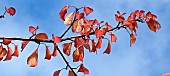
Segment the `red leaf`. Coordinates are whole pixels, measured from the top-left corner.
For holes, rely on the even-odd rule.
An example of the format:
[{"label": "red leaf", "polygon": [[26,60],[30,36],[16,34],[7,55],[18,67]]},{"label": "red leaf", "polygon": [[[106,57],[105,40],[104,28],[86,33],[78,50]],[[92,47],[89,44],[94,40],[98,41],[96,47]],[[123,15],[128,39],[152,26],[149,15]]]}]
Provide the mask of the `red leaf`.
[{"label": "red leaf", "polygon": [[93,38],[92,43],[92,48],[91,52],[96,52],[97,51],[96,48],[96,44]]},{"label": "red leaf", "polygon": [[102,40],[101,36],[98,40],[98,42],[96,46],[96,48],[100,49],[102,45]]},{"label": "red leaf", "polygon": [[83,64],[81,64],[79,69],[78,72],[83,72],[85,74],[89,74],[89,70],[86,68],[85,68]]},{"label": "red leaf", "polygon": [[75,12],[72,12],[66,16],[65,19],[64,24],[68,26],[71,25],[74,13]]},{"label": "red leaf", "polygon": [[22,52],[25,47],[29,42],[30,41],[22,41],[21,52]]},{"label": "red leaf", "polygon": [[62,9],[59,14],[60,19],[64,21],[65,21],[64,16],[65,18],[65,13],[66,15],[68,8],[71,6],[68,5],[63,8]]},{"label": "red leaf", "polygon": [[51,54],[49,48],[48,50],[48,46],[46,46],[46,54],[45,59],[50,60],[51,58]]},{"label": "red leaf", "polygon": [[11,55],[17,57],[19,56],[18,45],[15,45],[15,49],[13,54]]},{"label": "red leaf", "polygon": [[77,20],[73,23],[72,28],[72,32],[80,33],[82,30],[82,20]]},{"label": "red leaf", "polygon": [[82,13],[76,12],[76,18],[79,20],[83,18],[84,18],[84,13]]},{"label": "red leaf", "polygon": [[73,71],[69,70],[68,76],[75,76]]},{"label": "red leaf", "polygon": [[12,49],[8,46],[7,45],[8,51],[6,57],[4,61],[11,60],[12,58]]},{"label": "red leaf", "polygon": [[53,76],[59,76],[61,70],[58,70],[54,72]]},{"label": "red leaf", "polygon": [[148,26],[151,31],[156,32],[157,29],[158,31],[161,27],[158,21],[154,20],[155,19],[150,18],[149,21],[146,21]]},{"label": "red leaf", "polygon": [[54,43],[58,43],[61,42],[62,38],[61,40],[61,37],[57,36],[54,36],[54,34],[52,34],[52,38],[54,41]]},{"label": "red leaf", "polygon": [[136,39],[136,36],[134,34],[130,34],[130,46],[131,46],[135,43]]},{"label": "red leaf", "polygon": [[105,52],[103,53],[110,54],[111,50],[111,45],[109,41],[108,44],[108,45],[105,51],[103,51]]},{"label": "red leaf", "polygon": [[68,57],[70,55],[72,44],[72,42],[68,43],[66,43],[62,45],[63,49],[63,51]]},{"label": "red leaf", "polygon": [[76,48],[76,49],[73,53],[73,62],[75,62],[82,61],[83,63],[84,54],[84,50],[83,46],[78,47],[80,48]]},{"label": "red leaf", "polygon": [[105,21],[98,22],[97,18],[96,20],[95,18],[94,21],[97,25],[99,25]]},{"label": "red leaf", "polygon": [[115,33],[112,33],[110,34],[111,38],[111,42],[116,42],[117,38],[114,34]]},{"label": "red leaf", "polygon": [[73,45],[76,47],[78,47],[84,44],[85,42],[82,38],[76,37],[74,41],[75,44]]},{"label": "red leaf", "polygon": [[5,7],[6,12],[12,16],[16,13],[15,7],[14,9],[13,7],[7,8]]},{"label": "red leaf", "polygon": [[6,45],[7,45],[11,43],[11,40],[4,38],[3,39],[3,44]]},{"label": "red leaf", "polygon": [[7,50],[4,48],[3,47],[1,51],[0,49],[0,62],[7,53]]},{"label": "red leaf", "polygon": [[28,67],[33,67],[37,66],[38,62],[38,47],[27,59],[27,64],[30,66]]},{"label": "red leaf", "polygon": [[93,13],[93,9],[89,7],[84,6],[84,11],[86,14],[87,17],[92,11]]},{"label": "red leaf", "polygon": [[96,39],[97,38],[98,38],[102,36],[103,35],[103,31],[98,29],[97,27],[95,30]]},{"label": "red leaf", "polygon": [[57,46],[54,42],[54,49],[52,54],[50,55],[54,57],[57,56],[57,50],[56,46]]},{"label": "red leaf", "polygon": [[46,33],[40,33],[36,35],[34,39],[43,40],[44,39],[48,39],[48,37]]},{"label": "red leaf", "polygon": [[170,73],[164,73],[166,74],[162,74],[161,76],[170,76]]},{"label": "red leaf", "polygon": [[29,26],[29,32],[33,34],[34,34],[34,32],[40,27],[37,26],[36,28],[32,26]]},{"label": "red leaf", "polygon": [[107,26],[107,30],[110,30],[114,28],[112,26],[107,23],[109,22],[106,22],[105,25]]}]

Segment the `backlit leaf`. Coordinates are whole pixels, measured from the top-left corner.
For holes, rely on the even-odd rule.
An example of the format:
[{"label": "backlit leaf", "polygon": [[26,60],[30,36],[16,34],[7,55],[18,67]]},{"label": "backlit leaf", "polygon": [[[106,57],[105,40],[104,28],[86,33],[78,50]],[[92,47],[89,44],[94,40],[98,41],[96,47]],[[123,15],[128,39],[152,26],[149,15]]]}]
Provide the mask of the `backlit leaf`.
[{"label": "backlit leaf", "polygon": [[81,20],[77,20],[73,23],[72,28],[72,32],[80,33],[82,30],[82,20],[80,19]]},{"label": "backlit leaf", "polygon": [[93,13],[93,9],[89,7],[84,6],[84,11],[86,14],[87,17],[92,11]]},{"label": "backlit leaf", "polygon": [[105,25],[107,26],[107,30],[110,30],[114,28],[112,26],[107,23],[109,22],[106,22]]},{"label": "backlit leaf", "polygon": [[79,20],[83,18],[84,18],[84,13],[82,13],[76,12],[76,18]]},{"label": "backlit leaf", "polygon": [[155,32],[161,28],[161,27],[158,21],[154,20],[155,19],[150,18],[149,21],[146,21],[148,26],[151,31]]},{"label": "backlit leaf", "polygon": [[89,74],[89,70],[86,68],[85,68],[83,64],[81,64],[79,69],[78,72],[81,72],[85,74],[83,75],[88,74]]},{"label": "backlit leaf", "polygon": [[37,26],[36,28],[32,26],[29,26],[29,32],[33,34],[34,34],[34,32],[40,27]]},{"label": "backlit leaf", "polygon": [[68,56],[70,55],[72,44],[72,42],[68,43],[64,43],[62,46],[63,48],[63,52]]},{"label": "backlit leaf", "polygon": [[0,62],[7,53],[7,50],[4,48],[3,47],[1,51],[0,49]]},{"label": "backlit leaf", "polygon": [[68,76],[75,76],[73,72],[74,71],[69,70]]},{"label": "backlit leaf", "polygon": [[18,45],[15,45],[15,49],[13,54],[11,55],[17,57],[19,56]]},{"label": "backlit leaf", "polygon": [[75,12],[72,12],[66,16],[65,19],[64,24],[68,26],[69,25],[71,25],[74,13]]},{"label": "backlit leaf", "polygon": [[110,34],[111,38],[111,42],[116,42],[117,38],[113,33]]},{"label": "backlit leaf", "polygon": [[54,42],[54,49],[52,54],[50,55],[54,57],[57,56],[57,50],[56,46],[57,46]]},{"label": "backlit leaf", "polygon": [[105,49],[104,53],[109,54],[110,54],[111,50],[111,45],[109,41],[108,40],[108,44],[106,50]]},{"label": "backlit leaf", "polygon": [[98,38],[102,36],[103,35],[103,31],[98,29],[97,27],[95,30],[96,39],[97,38]]},{"label": "backlit leaf", "polygon": [[52,38],[54,41],[54,43],[58,43],[61,42],[62,38],[61,40],[61,37],[57,36],[54,36],[54,34],[52,34]]},{"label": "backlit leaf", "polygon": [[13,7],[7,8],[5,7],[6,12],[12,16],[16,13],[15,7],[14,9]]},{"label": "backlit leaf", "polygon": [[78,47],[84,44],[85,42],[82,38],[76,37],[74,41],[74,46],[77,47]]},{"label": "backlit leaf", "polygon": [[48,39],[48,37],[46,33],[40,33],[36,35],[35,38],[36,39],[40,40],[47,39]]},{"label": "backlit leaf", "polygon": [[135,43],[136,39],[136,36],[134,34],[130,34],[130,46],[131,46]]},{"label": "backlit leaf", "polygon": [[27,59],[27,64],[30,66],[28,67],[33,67],[37,66],[38,62],[38,47]]},{"label": "backlit leaf", "polygon": [[30,41],[22,41],[21,52],[22,52],[25,47],[29,42]]},{"label": "backlit leaf", "polygon": [[6,45],[7,45],[11,43],[11,40],[4,38],[3,39],[3,44]]},{"label": "backlit leaf", "polygon": [[80,48],[76,48],[76,49],[73,53],[73,62],[83,61],[84,55],[84,50],[83,46],[78,47]]},{"label": "backlit leaf", "polygon": [[11,60],[12,58],[12,49],[8,46],[7,45],[8,51],[6,57],[4,61]]},{"label": "backlit leaf", "polygon": [[59,76],[61,70],[58,70],[54,72],[53,76]]},{"label": "backlit leaf", "polygon": [[45,59],[50,60],[51,58],[51,54],[49,48],[48,50],[48,46],[46,46],[46,54]]},{"label": "backlit leaf", "polygon": [[68,5],[64,7],[63,7],[59,14],[59,18],[64,21],[65,21],[64,16],[65,18],[65,13],[66,15],[68,8],[71,6]]},{"label": "backlit leaf", "polygon": [[101,36],[98,40],[98,43],[96,44],[96,48],[100,49],[102,45],[102,40]]},{"label": "backlit leaf", "polygon": [[91,52],[96,52],[97,51],[96,48],[96,43],[93,38],[92,43],[92,48]]}]

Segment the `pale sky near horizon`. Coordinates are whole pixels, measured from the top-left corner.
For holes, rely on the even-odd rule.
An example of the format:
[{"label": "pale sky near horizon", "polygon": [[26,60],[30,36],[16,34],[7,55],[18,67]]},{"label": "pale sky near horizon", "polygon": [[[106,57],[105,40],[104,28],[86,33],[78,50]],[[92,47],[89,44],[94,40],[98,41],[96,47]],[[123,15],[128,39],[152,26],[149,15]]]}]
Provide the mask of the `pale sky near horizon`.
[{"label": "pale sky near horizon", "polygon": [[[163,73],[170,73],[170,46],[169,48],[170,42],[170,25],[170,0],[149,0],[145,1],[141,0],[106,0],[75,0],[52,0],[54,1],[46,0],[0,0],[0,14],[3,14],[4,10],[4,7],[11,7],[11,6],[15,8],[17,12],[13,17],[6,15],[6,18],[0,20],[0,24],[1,28],[0,32],[0,36],[19,37],[23,37],[25,38],[31,35],[28,30],[29,25],[35,26],[39,26],[38,32],[46,32],[50,37],[53,33],[56,35],[60,36],[67,27],[59,18],[58,15],[59,11],[66,5],[73,5],[79,7],[86,5],[94,9],[94,12],[90,14],[88,18],[91,19],[97,18],[99,21],[103,20],[109,22],[113,27],[117,24],[115,20],[114,14],[118,11],[127,13],[126,17],[132,12],[138,9],[142,9],[146,11],[146,12],[150,11],[157,16],[162,28],[155,33],[149,30],[146,24],[139,23],[139,28],[137,32],[138,35],[136,43],[131,47],[129,45],[129,37],[128,33],[124,30],[117,31],[115,33],[118,38],[117,42],[112,44],[112,51],[110,55],[103,54],[103,50],[105,50],[107,42],[104,41],[103,48],[98,51],[98,56],[93,53],[85,52],[85,59],[84,65],[90,70],[90,74],[85,76],[159,76]],[[65,64],[59,54],[57,57],[53,58],[49,61],[44,59],[45,53],[45,49],[43,45],[39,48],[39,55],[38,66],[33,68],[27,66],[27,58],[36,48],[38,46],[34,43],[30,43],[20,55],[18,58],[13,57],[12,61],[0,62],[0,76],[52,76],[54,71],[65,67]],[[70,61],[72,66],[77,66],[78,63],[72,63],[72,57],[67,57],[68,61]],[[61,73],[61,76],[67,76],[68,71],[63,70]],[[66,34],[65,38],[71,34],[71,33],[71,31]],[[22,42],[15,42],[20,46]],[[83,76],[83,74],[81,73],[77,75]],[[62,49],[61,44],[60,45],[60,49]],[[53,47],[51,44],[51,51]]]}]

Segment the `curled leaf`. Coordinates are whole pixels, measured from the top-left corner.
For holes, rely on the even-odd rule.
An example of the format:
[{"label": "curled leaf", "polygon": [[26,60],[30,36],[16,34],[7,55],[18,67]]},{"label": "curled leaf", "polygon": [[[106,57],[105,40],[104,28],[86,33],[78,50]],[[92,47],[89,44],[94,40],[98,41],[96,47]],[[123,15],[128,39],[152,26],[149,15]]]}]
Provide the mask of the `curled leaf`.
[{"label": "curled leaf", "polygon": [[48,50],[48,46],[46,46],[46,54],[45,59],[50,60],[51,58],[51,54],[49,48]]},{"label": "curled leaf", "polygon": [[4,61],[11,60],[12,58],[12,49],[8,46],[7,45],[8,51],[6,57]]},{"label": "curled leaf", "polygon": [[75,12],[72,12],[66,16],[65,19],[64,24],[68,26],[71,25],[74,13]]},{"label": "curled leaf", "polygon": [[5,7],[6,12],[12,16],[16,13],[15,7],[14,9],[13,7],[7,8]]},{"label": "curled leaf", "polygon": [[134,34],[130,34],[130,46],[131,46],[135,43],[136,39],[136,36]]},{"label": "curled leaf", "polygon": [[30,66],[28,67],[33,67],[37,66],[38,62],[38,47],[27,59],[27,64]]},{"label": "curled leaf", "polygon": [[155,19],[150,18],[149,21],[146,21],[148,26],[151,31],[155,32],[161,28],[161,27],[158,21],[154,20]]},{"label": "curled leaf", "polygon": [[108,40],[108,44],[106,50],[105,49],[104,53],[109,54],[110,54],[111,50],[111,45],[109,41]]},{"label": "curled leaf", "polygon": [[17,57],[19,56],[18,45],[15,45],[15,49],[13,54],[11,55]]},{"label": "curled leaf", "polygon": [[36,39],[40,40],[47,39],[48,39],[48,37],[46,33],[40,33],[36,35],[35,38]]},{"label": "curled leaf", "polygon": [[97,51],[96,48],[96,43],[93,38],[92,43],[92,48],[91,52],[96,52]]},{"label": "curled leaf", "polygon": [[96,44],[96,48],[100,49],[102,45],[102,40],[101,36],[98,40],[98,43]]},{"label": "curled leaf", "polygon": [[3,47],[1,51],[0,49],[0,62],[7,53],[7,50],[4,48]]},{"label": "curled leaf", "polygon": [[68,56],[70,55],[72,44],[72,42],[68,43],[64,43],[62,46],[63,48],[63,52]]},{"label": "curled leaf", "polygon": [[82,13],[76,12],[76,18],[79,20],[83,18],[84,18],[84,13]]},{"label": "curled leaf", "polygon": [[83,75],[88,74],[89,74],[89,70],[86,68],[85,68],[83,64],[81,64],[79,69],[78,72],[81,72],[85,74]]},{"label": "curled leaf", "polygon": [[89,7],[84,6],[84,11],[86,14],[87,17],[92,11],[93,13],[93,9]]},{"label": "curled leaf", "polygon": [[113,33],[110,34],[111,38],[111,42],[116,42],[117,38]]},{"label": "curled leaf", "polygon": [[7,45],[11,43],[11,40],[4,38],[3,39],[3,44],[6,45]]},{"label": "curled leaf", "polygon": [[30,41],[22,41],[21,52],[23,51],[23,50],[29,42]]},{"label": "curled leaf", "polygon": [[64,7],[63,7],[59,14],[59,18],[64,21],[65,21],[64,16],[65,18],[65,13],[66,15],[68,8],[71,6],[68,5]]},{"label": "curled leaf", "polygon": [[54,57],[57,56],[57,50],[56,46],[57,46],[54,42],[54,49],[52,54],[50,55]]}]

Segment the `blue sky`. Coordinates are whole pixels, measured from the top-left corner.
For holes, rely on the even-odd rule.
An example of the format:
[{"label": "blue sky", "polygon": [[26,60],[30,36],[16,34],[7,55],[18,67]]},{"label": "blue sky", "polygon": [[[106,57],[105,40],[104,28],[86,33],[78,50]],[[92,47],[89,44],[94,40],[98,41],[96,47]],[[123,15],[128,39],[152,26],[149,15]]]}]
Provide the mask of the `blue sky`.
[{"label": "blue sky", "polygon": [[[7,7],[12,7],[16,8],[17,12],[15,16],[11,17],[7,14],[5,19],[1,19],[0,22],[1,28],[0,32],[0,36],[21,37],[28,37],[31,35],[28,31],[28,28],[30,25],[35,26],[39,26],[40,28],[37,32],[45,32],[49,34],[50,37],[52,33],[60,36],[67,27],[63,23],[58,16],[59,11],[66,5],[74,5],[78,7],[81,7],[85,5],[92,7],[94,10],[94,12],[88,16],[89,19],[93,19],[95,18],[99,20],[103,20],[109,22],[113,27],[117,24],[115,20],[114,15],[118,10],[121,12],[126,12],[127,14],[126,16],[132,12],[138,9],[142,9],[146,11],[150,11],[158,16],[158,20],[162,27],[160,30],[155,33],[151,32],[148,28],[146,24],[139,23],[139,28],[137,32],[138,35],[136,43],[131,47],[129,45],[129,36],[125,30],[120,30],[115,33],[118,38],[117,42],[112,44],[112,51],[110,55],[103,54],[103,50],[107,47],[103,44],[103,48],[98,51],[98,55],[91,53],[85,52],[85,59],[84,65],[90,70],[90,74],[86,76],[159,76],[163,73],[170,72],[170,46],[169,48],[170,42],[170,34],[169,36],[170,28],[170,21],[169,23],[170,17],[170,9],[169,0],[150,0],[146,1],[140,0],[116,0],[118,1],[110,0],[79,0],[52,0],[54,1],[46,0],[0,0],[0,13],[3,14],[5,5]],[[20,55],[18,58],[13,57],[11,61],[4,62],[0,62],[0,74],[3,76],[52,76],[54,71],[65,67],[65,64],[59,54],[57,57],[53,58],[49,61],[48,60],[44,60],[45,50],[44,46],[40,46],[39,53],[39,62],[37,67],[33,68],[28,67],[26,62],[28,57],[36,48],[36,44],[30,43]],[[72,66],[76,66],[77,64],[72,63],[72,57],[66,57],[70,62]],[[62,71],[60,76],[67,76],[67,71]],[[69,31],[65,37],[70,35],[71,31]],[[21,46],[21,42],[16,42],[14,42]],[[78,74],[81,76],[82,74]]]}]

